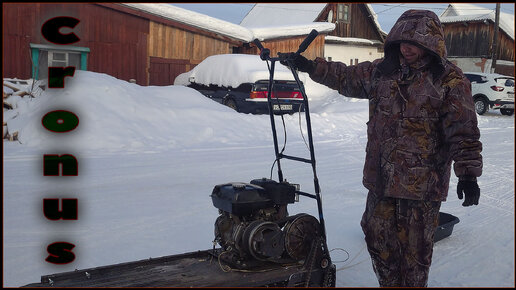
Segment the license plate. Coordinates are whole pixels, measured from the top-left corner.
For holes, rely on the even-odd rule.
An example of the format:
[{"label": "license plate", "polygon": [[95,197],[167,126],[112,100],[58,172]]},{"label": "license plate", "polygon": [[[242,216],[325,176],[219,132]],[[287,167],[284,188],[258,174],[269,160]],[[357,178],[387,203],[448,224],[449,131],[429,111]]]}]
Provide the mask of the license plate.
[{"label": "license plate", "polygon": [[291,104],[287,105],[288,104],[283,104],[279,105],[275,104],[273,106],[273,110],[276,110],[274,111],[280,110],[281,107],[281,110],[292,110],[292,106]]}]

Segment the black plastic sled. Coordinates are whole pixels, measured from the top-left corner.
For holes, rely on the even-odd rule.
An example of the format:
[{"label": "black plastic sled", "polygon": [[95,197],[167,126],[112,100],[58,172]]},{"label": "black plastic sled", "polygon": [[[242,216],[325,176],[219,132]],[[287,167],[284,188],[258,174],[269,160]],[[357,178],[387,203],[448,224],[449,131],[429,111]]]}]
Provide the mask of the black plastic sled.
[{"label": "black plastic sled", "polygon": [[441,240],[451,235],[455,224],[459,223],[459,218],[450,214],[442,212],[440,212],[439,215],[439,222],[434,237],[434,242],[440,241]]}]

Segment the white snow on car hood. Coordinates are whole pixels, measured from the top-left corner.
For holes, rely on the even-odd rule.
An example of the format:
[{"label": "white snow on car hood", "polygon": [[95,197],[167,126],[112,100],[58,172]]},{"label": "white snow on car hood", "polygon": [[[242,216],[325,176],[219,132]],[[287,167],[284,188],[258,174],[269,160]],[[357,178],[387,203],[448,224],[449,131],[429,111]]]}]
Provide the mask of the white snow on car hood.
[{"label": "white snow on car hood", "polygon": [[[179,75],[175,80],[174,85],[188,85],[192,82],[207,85],[211,84],[228,87],[238,87],[241,83],[254,82],[261,80],[269,80],[269,75],[268,64],[257,55],[237,54],[222,54],[208,57],[190,71]],[[274,77],[275,80],[294,80],[292,73],[287,67],[276,62],[275,66]],[[300,79],[303,83],[307,77],[303,74],[299,74]],[[271,64],[269,61],[269,68]]]}]

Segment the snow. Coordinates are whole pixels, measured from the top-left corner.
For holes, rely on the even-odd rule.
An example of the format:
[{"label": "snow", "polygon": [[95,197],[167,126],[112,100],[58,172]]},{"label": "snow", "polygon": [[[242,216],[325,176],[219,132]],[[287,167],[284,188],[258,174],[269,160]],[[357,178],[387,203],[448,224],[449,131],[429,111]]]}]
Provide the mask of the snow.
[{"label": "snow", "polygon": [[265,24],[270,25],[286,25],[284,24],[294,25],[308,23],[314,21],[327,4],[328,3],[298,3],[294,4],[288,3],[257,3],[253,7],[243,19],[240,24],[245,27],[261,27]]},{"label": "snow", "polygon": [[372,15],[372,18],[379,31],[382,33],[387,34],[387,32],[382,29],[380,24],[378,20],[378,16],[375,12],[371,4],[365,4],[366,7],[369,11],[370,15]]},{"label": "snow", "polygon": [[124,3],[123,5],[136,9],[142,10],[166,18],[172,19],[183,23],[202,28],[202,29],[223,34],[228,35],[240,40],[249,41],[253,40],[252,32],[245,28],[235,24],[222,20],[199,13],[184,9],[176,6],[158,3]]},{"label": "snow", "polygon": [[[157,3],[125,3],[121,5],[129,6],[134,9],[138,9],[162,17],[183,23],[209,31],[224,35],[246,42],[251,42],[257,38],[261,41],[274,38],[291,36],[306,35],[310,33],[312,29],[316,29],[320,33],[327,33],[335,30],[335,25],[331,23],[316,23],[306,22],[302,24],[288,25],[284,23],[277,25],[272,29],[265,29],[261,27],[255,28],[249,28],[212,17],[175,6],[167,4]],[[261,22],[267,24],[264,26],[269,26],[267,22]]]},{"label": "snow", "polygon": [[270,26],[266,23],[264,26],[255,28],[249,28],[253,33],[254,37],[261,41],[265,40],[270,39],[282,38],[292,36],[307,35],[314,29],[320,33],[329,33],[335,29],[335,24],[331,23],[321,22],[313,22],[309,24],[285,25]]},{"label": "snow", "polygon": [[345,37],[330,36],[326,36],[325,39],[326,42],[331,42],[329,41],[336,42],[347,42],[360,44],[373,45],[380,45],[383,43],[377,40],[370,40],[361,38]]},{"label": "snow", "polygon": [[[253,83],[259,80],[269,80],[269,72],[267,63],[260,59],[260,55],[234,54],[221,54],[219,55],[213,55],[208,57],[190,71],[179,75],[175,80],[174,84],[186,86],[193,82],[206,85],[214,84],[220,86],[236,88],[243,83]],[[287,67],[282,65],[278,62],[276,62],[274,75],[277,80],[295,80],[291,72]],[[306,78],[304,74],[300,76],[300,80],[304,82]]]},{"label": "snow", "polygon": [[[20,98],[15,109],[3,113],[10,132],[19,131],[19,142],[4,141],[3,248],[3,286],[16,287],[39,281],[43,275],[212,248],[214,222],[218,214],[209,197],[214,185],[235,181],[248,182],[254,178],[270,177],[274,154],[269,116],[240,114],[203,96],[195,90],[181,86],[143,87],[100,73],[77,71],[73,77],[66,77],[64,89],[48,89],[35,98]],[[484,173],[479,179],[481,194],[480,205],[464,208],[455,193],[457,178],[452,176],[448,201],[443,203],[441,210],[460,218],[451,236],[435,244],[429,283],[431,287],[514,287],[514,117],[502,116],[497,110],[478,117],[483,145]],[[361,182],[365,152],[368,106],[366,101],[350,99],[313,82],[307,76],[305,86],[309,97],[314,142],[329,248],[337,267],[337,287],[378,287],[359,224],[365,205],[366,191]],[[79,174],[74,177],[45,177],[42,173],[42,154],[73,154],[79,162]],[[52,221],[45,218],[42,211],[43,198],[77,198],[79,203],[78,221]],[[310,156],[300,132],[306,133],[304,118],[295,114],[284,116],[287,135],[285,155]],[[41,119],[47,112],[60,109],[74,112],[80,119],[79,127],[68,133],[52,133],[42,127]],[[282,163],[283,174],[288,181],[299,184],[304,192],[313,192],[313,174],[310,166],[287,160]],[[75,261],[66,265],[55,265],[45,262],[47,245],[58,241],[64,241],[74,244]],[[299,202],[289,206],[290,214],[305,212],[318,217],[315,201],[301,197]],[[276,116],[280,145],[284,142],[281,121]],[[272,178],[277,179],[275,167]]]}]

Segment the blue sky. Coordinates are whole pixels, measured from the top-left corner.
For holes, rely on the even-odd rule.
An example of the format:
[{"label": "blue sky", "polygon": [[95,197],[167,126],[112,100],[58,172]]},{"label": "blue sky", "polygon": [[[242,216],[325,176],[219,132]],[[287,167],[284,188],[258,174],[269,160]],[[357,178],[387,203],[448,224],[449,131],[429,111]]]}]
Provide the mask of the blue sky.
[{"label": "blue sky", "polygon": [[[191,4],[179,3],[170,3],[176,6],[201,13],[226,21],[237,24],[243,19],[249,10],[253,7],[254,3],[195,3]],[[382,29],[388,33],[391,28],[399,16],[405,11],[409,9],[426,9],[434,11],[438,15],[440,15],[448,5],[448,3],[385,3],[381,4],[371,4],[378,16],[378,20]],[[501,3],[501,11],[514,14],[515,5],[512,3]],[[477,5],[495,10],[495,3],[473,3]]]}]

